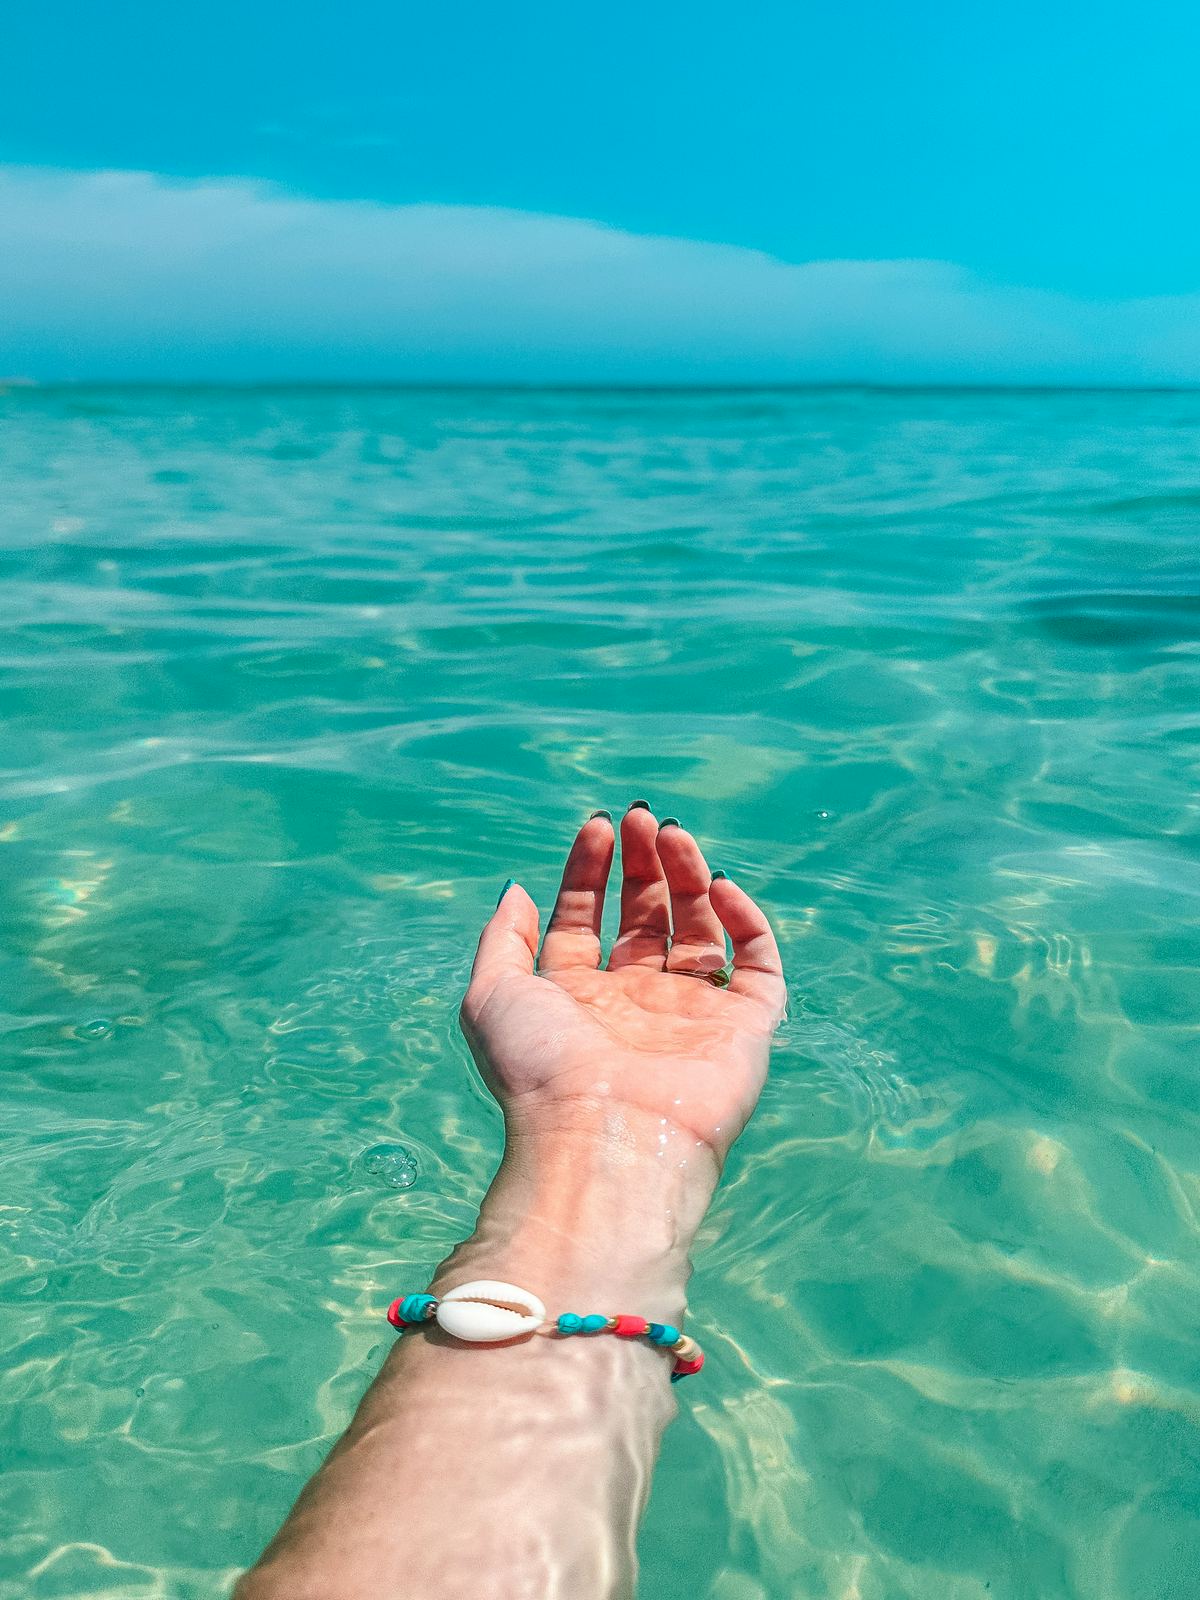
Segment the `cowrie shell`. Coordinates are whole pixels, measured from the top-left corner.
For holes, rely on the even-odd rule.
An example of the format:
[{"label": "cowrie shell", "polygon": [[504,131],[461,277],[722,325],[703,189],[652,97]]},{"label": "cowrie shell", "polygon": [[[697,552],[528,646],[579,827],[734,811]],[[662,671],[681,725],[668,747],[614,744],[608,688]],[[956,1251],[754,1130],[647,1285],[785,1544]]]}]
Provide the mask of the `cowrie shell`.
[{"label": "cowrie shell", "polygon": [[437,1306],[436,1321],[444,1331],[463,1341],[483,1343],[503,1341],[536,1331],[546,1319],[545,1305],[528,1291],[509,1283],[492,1280],[480,1280],[456,1287],[442,1296]]}]

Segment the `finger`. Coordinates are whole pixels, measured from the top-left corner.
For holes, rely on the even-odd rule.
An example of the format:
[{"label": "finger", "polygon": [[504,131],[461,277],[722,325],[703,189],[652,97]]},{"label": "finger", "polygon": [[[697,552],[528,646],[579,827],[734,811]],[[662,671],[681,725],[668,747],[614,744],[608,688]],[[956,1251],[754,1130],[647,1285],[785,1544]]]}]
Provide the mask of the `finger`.
[{"label": "finger", "polygon": [[670,906],[667,882],[656,847],[657,821],[644,802],[635,802],[621,822],[622,885],[620,929],[608,963],[611,969],[639,964],[660,970],[665,966],[670,928]]},{"label": "finger", "polygon": [[708,972],[724,966],[726,961],[724,930],[709,900],[710,870],[695,839],[673,819],[667,819],[658,832],[655,846],[665,873],[669,890],[672,925],[671,945],[666,964],[669,971]]},{"label": "finger", "polygon": [[605,891],[615,848],[615,837],[608,813],[600,812],[593,815],[579,831],[568,856],[559,892],[542,947],[539,965],[540,971],[549,972],[568,967],[599,967],[601,959],[600,931]]},{"label": "finger", "polygon": [[502,893],[495,911],[482,930],[462,1010],[465,1019],[473,1022],[502,978],[514,975],[533,975],[538,938],[538,910],[530,896],[519,885],[510,882]]},{"label": "finger", "polygon": [[722,874],[712,880],[709,900],[729,935],[734,950],[733,969],[728,990],[759,1002],[769,1014],[772,1025],[778,1023],[785,1013],[787,995],[781,959],[776,941],[766,916],[746,892]]}]

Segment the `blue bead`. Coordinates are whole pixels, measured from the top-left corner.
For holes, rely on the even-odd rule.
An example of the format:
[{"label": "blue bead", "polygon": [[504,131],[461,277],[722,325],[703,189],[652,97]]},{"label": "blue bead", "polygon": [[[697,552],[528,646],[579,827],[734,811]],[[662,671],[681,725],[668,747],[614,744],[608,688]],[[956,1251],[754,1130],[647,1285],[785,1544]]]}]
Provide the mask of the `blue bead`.
[{"label": "blue bead", "polygon": [[583,1325],[583,1320],[580,1316],[570,1313],[560,1314],[557,1320],[557,1328],[560,1335],[569,1335],[579,1332]]},{"label": "blue bead", "polygon": [[648,1337],[654,1345],[667,1346],[675,1344],[680,1338],[680,1331],[671,1325],[667,1324],[652,1323],[648,1330]]},{"label": "blue bead", "polygon": [[592,1333],[606,1329],[609,1318],[599,1314],[590,1314],[583,1317],[582,1322],[582,1331]]},{"label": "blue bead", "polygon": [[400,1315],[403,1320],[410,1323],[418,1323],[426,1319],[425,1313],[428,1306],[436,1303],[436,1297],[426,1293],[407,1295],[402,1302],[400,1309]]}]

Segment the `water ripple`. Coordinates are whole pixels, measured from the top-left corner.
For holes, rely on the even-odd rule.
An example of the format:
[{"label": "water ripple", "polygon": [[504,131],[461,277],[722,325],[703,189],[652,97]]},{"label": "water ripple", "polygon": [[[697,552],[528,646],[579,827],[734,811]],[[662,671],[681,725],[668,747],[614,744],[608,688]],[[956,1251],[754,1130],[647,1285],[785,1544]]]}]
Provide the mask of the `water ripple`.
[{"label": "water ripple", "polygon": [[[0,396],[0,892],[3,916],[0,1293],[8,1339],[0,1392],[8,1423],[0,1596],[209,1597],[252,1557],[337,1433],[387,1347],[380,1312],[468,1230],[498,1150],[500,1127],[455,1029],[473,931],[513,873],[547,902],[578,818],[643,793],[696,828],[716,861],[765,901],[781,934],[793,1000],[765,1094],[702,1234],[691,1306],[710,1364],[667,1441],[641,1545],[646,1593],[754,1600],[813,1593],[849,1600],[1176,1600],[1194,1588],[1200,1392],[1196,1371],[1200,989],[1200,653],[1195,396],[825,392],[756,394],[12,391]],[[399,1187],[362,1164],[377,1149],[398,1151]]]}]

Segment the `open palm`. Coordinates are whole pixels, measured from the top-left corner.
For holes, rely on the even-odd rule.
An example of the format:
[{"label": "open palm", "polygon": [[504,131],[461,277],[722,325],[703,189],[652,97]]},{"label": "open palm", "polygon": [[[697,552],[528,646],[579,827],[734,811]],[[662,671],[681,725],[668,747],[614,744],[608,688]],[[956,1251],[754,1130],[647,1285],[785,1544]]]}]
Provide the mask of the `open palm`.
[{"label": "open palm", "polygon": [[[611,822],[603,813],[586,822],[573,843],[539,959],[537,909],[528,894],[516,884],[508,888],[483,932],[462,1012],[463,1029],[483,1076],[508,1115],[549,1118],[578,1107],[657,1119],[664,1141],[680,1132],[708,1145],[719,1161],[751,1115],[765,1076],[772,1034],[783,1013],[786,994],[778,950],[765,916],[744,891],[722,875],[714,880],[694,838],[671,819],[661,827],[644,803],[635,803],[621,823],[622,883],[620,929],[606,968],[601,966],[600,920],[616,842]],[[733,967],[727,985],[710,980],[726,968],[726,933],[733,944]]]}]

